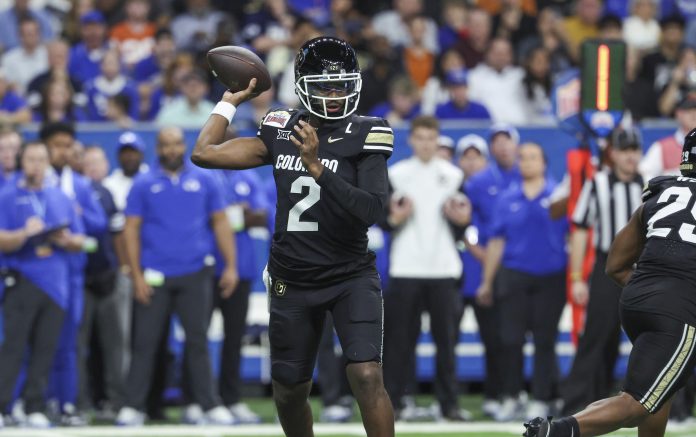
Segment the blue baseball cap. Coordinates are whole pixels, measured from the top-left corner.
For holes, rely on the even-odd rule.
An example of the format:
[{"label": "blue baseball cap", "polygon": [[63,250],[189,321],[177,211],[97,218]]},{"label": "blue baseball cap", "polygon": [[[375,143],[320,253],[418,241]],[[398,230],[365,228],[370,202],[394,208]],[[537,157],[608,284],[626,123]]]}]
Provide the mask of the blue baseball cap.
[{"label": "blue baseball cap", "polygon": [[467,85],[468,81],[468,74],[466,69],[462,68],[448,72],[445,77],[445,81],[447,85]]},{"label": "blue baseball cap", "polygon": [[80,17],[80,23],[83,25],[92,23],[105,24],[106,20],[101,12],[96,10],[91,11],[87,12]]},{"label": "blue baseball cap", "polygon": [[144,154],[146,146],[142,138],[134,132],[130,131],[126,131],[119,136],[118,143],[118,151],[122,150],[123,148],[128,147],[132,148]]}]

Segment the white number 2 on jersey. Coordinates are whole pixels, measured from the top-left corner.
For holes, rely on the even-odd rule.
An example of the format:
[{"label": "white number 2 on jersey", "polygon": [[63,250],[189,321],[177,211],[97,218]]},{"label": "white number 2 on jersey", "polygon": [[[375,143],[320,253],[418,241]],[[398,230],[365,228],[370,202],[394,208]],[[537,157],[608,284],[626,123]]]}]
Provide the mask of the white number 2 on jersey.
[{"label": "white number 2 on jersey", "polygon": [[320,187],[311,176],[300,176],[292,183],[290,192],[296,194],[302,194],[304,187],[308,187],[309,191],[307,195],[295,204],[289,212],[287,228],[287,231],[296,232],[318,231],[319,223],[312,221],[301,221],[300,217],[304,212],[315,204],[320,200]]}]

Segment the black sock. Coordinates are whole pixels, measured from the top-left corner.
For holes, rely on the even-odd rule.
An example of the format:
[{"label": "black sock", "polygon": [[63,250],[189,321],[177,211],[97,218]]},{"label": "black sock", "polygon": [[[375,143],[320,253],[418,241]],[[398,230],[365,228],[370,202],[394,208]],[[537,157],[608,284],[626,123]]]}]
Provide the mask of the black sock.
[{"label": "black sock", "polygon": [[579,425],[576,419],[572,416],[569,416],[553,421],[551,425],[551,429],[549,435],[551,437],[580,437]]}]

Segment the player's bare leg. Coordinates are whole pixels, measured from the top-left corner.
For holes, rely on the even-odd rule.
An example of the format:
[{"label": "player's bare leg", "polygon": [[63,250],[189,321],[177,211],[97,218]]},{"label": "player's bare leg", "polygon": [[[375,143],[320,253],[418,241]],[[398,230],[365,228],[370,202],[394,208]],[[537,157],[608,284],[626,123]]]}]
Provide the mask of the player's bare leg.
[{"label": "player's bare leg", "polygon": [[[643,406],[631,396],[626,393],[622,393],[616,396],[595,402],[582,411],[572,416],[561,418],[550,423],[545,419],[537,418],[525,424],[527,430],[523,435],[527,437],[589,437],[605,435],[621,428],[630,428],[641,426],[649,418],[650,414]],[[655,430],[659,425],[658,419],[652,419],[656,422],[648,422],[648,426]],[[644,436],[659,436],[659,434],[646,434]]]},{"label": "player's bare leg", "polygon": [[621,428],[631,428],[640,425],[649,415],[648,411],[637,401],[630,395],[623,392],[616,396],[598,401],[590,405],[584,410],[574,415],[579,424],[581,437],[586,437],[603,435],[614,431]]},{"label": "player's bare leg", "polygon": [[273,379],[273,396],[280,422],[284,432],[287,437],[313,437],[313,421],[311,409],[308,399],[312,384],[311,381],[290,386],[282,384]]},{"label": "player's bare leg", "polygon": [[664,436],[671,408],[672,400],[670,398],[657,413],[651,415],[640,424],[638,428],[638,437],[662,437]]},{"label": "player's bare leg", "polygon": [[392,405],[384,386],[381,366],[376,362],[365,362],[363,363],[349,363],[346,368],[348,380],[361,412],[363,422],[368,437],[394,437],[394,419]]}]

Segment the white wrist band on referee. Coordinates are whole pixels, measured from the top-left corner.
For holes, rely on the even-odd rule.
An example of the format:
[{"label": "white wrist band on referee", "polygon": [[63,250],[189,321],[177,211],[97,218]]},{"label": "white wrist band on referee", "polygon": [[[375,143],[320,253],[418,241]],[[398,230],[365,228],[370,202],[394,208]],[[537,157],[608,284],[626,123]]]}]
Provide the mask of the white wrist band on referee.
[{"label": "white wrist band on referee", "polygon": [[216,104],[210,115],[215,114],[222,116],[227,119],[229,125],[236,112],[236,108],[232,103],[221,101]]}]

